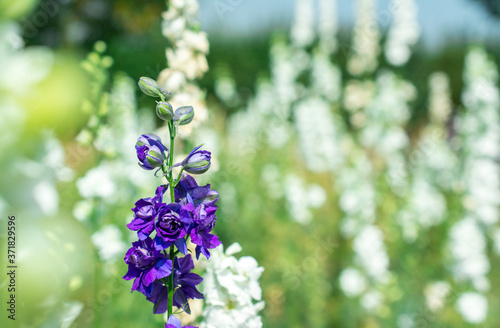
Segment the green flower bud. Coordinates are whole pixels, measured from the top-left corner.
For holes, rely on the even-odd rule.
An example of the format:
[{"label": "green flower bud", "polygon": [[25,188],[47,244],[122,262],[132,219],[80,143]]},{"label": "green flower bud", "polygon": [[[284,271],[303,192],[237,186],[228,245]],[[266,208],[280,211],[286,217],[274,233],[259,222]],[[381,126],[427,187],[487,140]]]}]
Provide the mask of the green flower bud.
[{"label": "green flower bud", "polygon": [[179,124],[180,125],[184,125],[188,124],[193,120],[194,116],[194,110],[192,106],[182,106],[184,107],[179,107],[175,112],[174,120],[178,120]]},{"label": "green flower bud", "polygon": [[165,90],[161,88],[157,82],[153,79],[146,77],[141,77],[139,80],[138,84],[140,89],[147,95],[153,97],[157,97],[166,96],[170,94]]},{"label": "green flower bud", "polygon": [[174,115],[172,106],[167,102],[161,101],[157,104],[156,108],[156,112],[158,117],[163,120],[168,121],[166,122],[171,121]]}]

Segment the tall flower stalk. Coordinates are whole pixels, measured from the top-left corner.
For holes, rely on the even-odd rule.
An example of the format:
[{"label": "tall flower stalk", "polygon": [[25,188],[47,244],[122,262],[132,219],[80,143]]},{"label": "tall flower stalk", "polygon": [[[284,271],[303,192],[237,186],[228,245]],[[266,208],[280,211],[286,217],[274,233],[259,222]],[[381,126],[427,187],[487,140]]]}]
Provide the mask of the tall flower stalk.
[{"label": "tall flower stalk", "polygon": [[[170,134],[170,142],[168,147],[164,145],[160,137],[154,134],[144,134],[139,137],[135,146],[140,167],[146,170],[155,171],[156,176],[160,171],[167,183],[157,186],[155,196],[138,200],[133,208],[134,218],[126,227],[137,232],[138,239],[127,252],[124,259],[130,268],[123,278],[127,280],[134,280],[132,291],[136,290],[144,294],[148,300],[154,303],[153,313],[167,313],[168,317],[167,327],[180,327],[179,320],[173,317],[175,307],[190,314],[189,299],[203,299],[203,294],[198,291],[197,287],[203,279],[190,271],[195,267],[187,246],[189,239],[195,246],[196,259],[202,254],[208,259],[210,255],[210,250],[222,244],[211,232],[217,219],[216,215],[218,195],[216,191],[210,189],[210,185],[198,186],[194,178],[186,173],[199,174],[206,172],[211,166],[211,153],[196,147],[182,162],[174,163],[174,154],[175,140],[179,126],[189,124],[194,118],[194,109],[190,106],[179,107],[175,111],[167,101],[170,93],[161,88],[155,80],[143,76],[139,81],[139,86],[146,95],[159,98],[156,109],[158,117],[165,121]],[[164,200],[164,194],[168,191],[169,201]],[[174,168],[181,168],[175,175]]]}]

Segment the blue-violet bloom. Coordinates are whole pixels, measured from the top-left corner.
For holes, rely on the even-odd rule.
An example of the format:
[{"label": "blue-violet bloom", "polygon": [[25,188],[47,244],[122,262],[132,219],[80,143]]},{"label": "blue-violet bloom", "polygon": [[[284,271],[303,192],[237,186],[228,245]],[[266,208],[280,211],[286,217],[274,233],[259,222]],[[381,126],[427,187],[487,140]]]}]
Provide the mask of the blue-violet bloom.
[{"label": "blue-violet bloom", "polygon": [[155,239],[155,246],[159,251],[171,246],[174,242],[177,247],[183,254],[187,254],[187,246],[184,238],[191,222],[191,214],[179,204],[177,202],[162,206],[157,213],[156,231],[157,235]]},{"label": "blue-violet bloom", "polygon": [[168,148],[162,144],[161,138],[154,134],[150,133],[151,134],[145,134],[138,138],[135,148],[136,148],[137,156],[139,161],[139,165],[144,169],[149,170],[160,167],[164,164],[165,157],[164,153],[165,151],[168,158]]},{"label": "blue-violet bloom", "polygon": [[128,271],[122,279],[129,280],[134,279],[132,291],[137,290],[147,296],[150,296],[153,290],[153,282],[158,279],[161,279],[168,276],[172,273],[172,261],[165,258],[161,252],[153,248],[153,242],[150,238],[144,239],[146,240],[134,242],[133,245],[127,252],[124,259],[128,266]]},{"label": "blue-violet bloom", "polygon": [[193,213],[193,218],[190,230],[191,241],[196,245],[196,257],[198,260],[201,252],[208,260],[210,256],[209,249],[215,248],[221,244],[216,235],[210,233],[214,226],[217,219],[215,213],[217,209],[216,206],[201,204],[198,207],[194,208],[192,204],[184,206]]},{"label": "blue-violet bloom", "polygon": [[214,205],[217,201],[219,196],[217,191],[210,189],[210,184],[203,186],[198,186],[195,179],[189,175],[183,174],[179,182],[175,187],[175,198],[176,202],[185,205],[191,203],[196,207],[201,204],[210,205]]},{"label": "blue-violet bloom", "polygon": [[143,240],[147,238],[155,228],[155,219],[157,214],[158,208],[162,205],[162,201],[163,195],[167,189],[169,185],[161,185],[156,189],[156,193],[154,197],[140,199],[135,203],[135,207],[131,209],[134,213],[134,218],[127,226],[130,230],[137,231],[138,239]]},{"label": "blue-violet bloom", "polygon": [[211,153],[208,151],[198,149],[202,147],[202,144],[191,151],[189,155],[180,163],[176,165],[181,165],[186,172],[193,174],[201,174],[207,172],[211,165]]}]

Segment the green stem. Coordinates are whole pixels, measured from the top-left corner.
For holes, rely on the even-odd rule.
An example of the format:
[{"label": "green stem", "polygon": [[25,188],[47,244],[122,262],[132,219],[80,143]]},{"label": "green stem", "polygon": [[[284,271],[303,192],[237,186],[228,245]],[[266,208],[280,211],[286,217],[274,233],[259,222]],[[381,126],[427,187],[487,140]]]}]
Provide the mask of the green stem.
[{"label": "green stem", "polygon": [[[175,129],[175,125],[170,121],[168,124],[170,135],[170,148],[169,159],[167,164],[170,171],[167,178],[168,179],[171,199],[171,202],[174,203],[175,199],[174,187],[175,187],[173,175],[173,171],[171,169],[173,163],[174,145],[176,132]],[[173,312],[173,298],[174,292],[173,271],[168,278],[168,290],[169,294],[168,307],[168,318]],[[174,245],[171,245],[170,250],[169,258],[173,263],[175,254]]]},{"label": "green stem", "polygon": [[[173,304],[174,288],[173,277],[174,273],[172,272],[168,278],[168,283],[169,293],[168,298],[169,296],[168,305],[168,316],[169,318],[172,313],[173,315]],[[174,254],[174,246],[173,244],[170,248],[170,258],[173,262]]]},{"label": "green stem", "polygon": [[[170,169],[173,165],[174,142],[175,138],[175,127],[173,123],[169,121],[170,141],[170,152],[168,165]],[[168,178],[170,185],[171,202],[174,203],[175,201],[174,187],[173,170],[170,170],[169,174]]]}]

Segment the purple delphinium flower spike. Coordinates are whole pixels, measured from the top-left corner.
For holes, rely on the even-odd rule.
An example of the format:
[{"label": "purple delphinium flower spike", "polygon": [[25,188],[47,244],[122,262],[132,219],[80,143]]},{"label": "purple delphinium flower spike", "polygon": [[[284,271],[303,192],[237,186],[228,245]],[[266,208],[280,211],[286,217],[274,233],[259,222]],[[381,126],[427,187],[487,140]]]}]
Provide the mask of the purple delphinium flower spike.
[{"label": "purple delphinium flower spike", "polygon": [[137,231],[138,239],[143,240],[147,238],[155,228],[155,218],[156,218],[158,209],[162,204],[163,195],[167,189],[169,185],[161,185],[156,189],[156,193],[154,197],[146,198],[141,199],[134,204],[136,205],[132,210],[134,213],[134,219],[126,226],[133,231]]},{"label": "purple delphinium flower spike", "polygon": [[211,205],[200,204],[196,209],[192,204],[189,204],[184,207],[188,209],[193,213],[193,218],[190,230],[191,241],[196,245],[196,257],[198,260],[201,252],[207,259],[210,257],[209,249],[213,249],[221,244],[216,235],[210,233],[214,226],[217,219],[215,213],[218,207]]},{"label": "purple delphinium flower spike", "polygon": [[160,167],[163,165],[165,159],[164,152],[166,152],[168,157],[168,148],[162,144],[162,142],[160,138],[153,133],[141,135],[138,139],[135,148],[136,148],[137,156],[139,161],[139,165],[144,169],[149,170]]},{"label": "purple delphinium flower spike", "polygon": [[217,202],[219,196],[216,190],[210,190],[210,184],[203,186],[198,186],[194,178],[188,175],[183,175],[175,188],[175,201],[183,205],[191,203],[196,207],[200,204],[213,205]]},{"label": "purple delphinium flower spike", "polygon": [[157,235],[155,239],[155,246],[159,251],[171,246],[174,242],[176,245],[183,254],[187,253],[187,249],[184,237],[186,234],[191,221],[190,213],[183,208],[180,204],[172,203],[171,204],[165,205],[158,209],[157,215],[156,230]]},{"label": "purple delphinium flower spike", "polygon": [[153,290],[153,282],[158,279],[161,279],[168,276],[172,273],[172,261],[165,258],[163,254],[153,248],[153,242],[150,238],[144,239],[146,240],[134,242],[133,245],[127,252],[124,259],[128,266],[128,271],[123,278],[126,280],[134,279],[132,291],[137,290],[147,296],[150,296]]},{"label": "purple delphinium flower spike", "polygon": [[170,316],[167,323],[165,324],[165,328],[196,328],[198,327],[190,326],[186,326],[182,327],[180,320],[175,317],[176,316],[171,315]]}]

